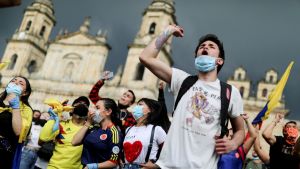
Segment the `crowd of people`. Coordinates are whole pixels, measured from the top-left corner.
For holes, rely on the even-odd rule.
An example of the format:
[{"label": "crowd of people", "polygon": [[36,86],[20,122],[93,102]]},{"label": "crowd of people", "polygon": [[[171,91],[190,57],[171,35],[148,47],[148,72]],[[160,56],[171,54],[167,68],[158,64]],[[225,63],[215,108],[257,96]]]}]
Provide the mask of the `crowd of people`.
[{"label": "crowd of people", "polygon": [[[219,80],[217,76],[225,61],[225,53],[223,44],[216,35],[210,34],[201,37],[194,53],[197,75],[191,75],[181,70],[169,66],[157,58],[160,51],[171,36],[184,37],[183,28],[176,25],[170,25],[144,49],[139,58],[141,63],[162,81],[159,85],[159,95],[156,100],[149,98],[142,98],[137,101],[133,90],[126,90],[117,101],[99,95],[99,91],[109,77],[110,71],[105,71],[103,75],[92,88],[88,96],[81,96],[74,100],[70,112],[60,112],[54,107],[50,105],[48,111],[42,113],[38,110],[33,110],[28,101],[31,93],[30,83],[25,77],[19,76],[13,78],[8,84],[0,96],[0,169],[84,169],[115,168],[136,169],[140,168],[151,169],[157,168],[204,169],[251,169],[255,168],[282,169],[300,169],[300,142],[296,121],[289,121],[283,127],[283,136],[273,136],[273,128],[283,120],[283,114],[277,114],[275,118],[259,136],[259,126],[251,123],[248,116],[243,109],[243,102],[238,89]],[[174,111],[168,113],[164,96],[164,82],[169,84],[175,99]],[[262,149],[260,141],[262,136],[270,146],[270,153]],[[253,146],[252,158],[247,160],[246,156]],[[62,107],[68,105],[68,100],[61,103]],[[168,114],[172,114],[172,123],[169,119]],[[128,111],[131,106],[133,111]]]}]

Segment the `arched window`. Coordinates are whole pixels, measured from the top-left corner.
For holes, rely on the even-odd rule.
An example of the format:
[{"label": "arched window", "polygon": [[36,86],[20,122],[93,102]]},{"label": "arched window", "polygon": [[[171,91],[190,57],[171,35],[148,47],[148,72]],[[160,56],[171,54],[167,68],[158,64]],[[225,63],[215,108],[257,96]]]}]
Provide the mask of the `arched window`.
[{"label": "arched window", "polygon": [[46,27],[44,26],[43,26],[40,31],[39,35],[43,37],[45,32]]},{"label": "arched window", "polygon": [[143,78],[145,68],[140,62],[137,66],[137,70],[135,78],[135,80],[142,80]]},{"label": "arched window", "polygon": [[266,88],[265,87],[262,91],[262,97],[267,97],[268,92]]},{"label": "arched window", "polygon": [[238,73],[238,78],[237,76],[238,79],[236,80],[241,80],[242,78],[242,77],[241,73]]},{"label": "arched window", "polygon": [[15,54],[11,57],[10,65],[8,66],[8,70],[10,70],[14,69],[18,56],[19,55]]},{"label": "arched window", "polygon": [[273,83],[273,77],[272,74],[269,78],[269,82]]},{"label": "arched window", "polygon": [[27,31],[29,31],[32,23],[32,21],[28,21],[25,29]]},{"label": "arched window", "polygon": [[72,79],[72,75],[74,67],[74,63],[73,62],[69,62],[66,67],[63,76],[64,74],[63,78],[66,80],[71,80]]},{"label": "arched window", "polygon": [[240,87],[240,92],[242,98],[244,93],[245,88],[244,87]]},{"label": "arched window", "polygon": [[155,32],[156,23],[152,23],[150,26],[149,30],[149,34],[154,34]]},{"label": "arched window", "polygon": [[27,69],[30,74],[34,72],[36,72],[37,66],[37,64],[35,60],[34,60],[30,61],[30,62],[27,68]]}]

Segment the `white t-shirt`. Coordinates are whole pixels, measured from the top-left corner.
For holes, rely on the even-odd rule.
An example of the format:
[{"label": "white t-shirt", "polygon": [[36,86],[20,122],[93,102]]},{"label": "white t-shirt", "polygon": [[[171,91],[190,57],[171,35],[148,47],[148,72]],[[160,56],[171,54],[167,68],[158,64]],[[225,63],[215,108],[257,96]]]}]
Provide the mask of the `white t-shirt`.
[{"label": "white t-shirt", "polygon": [[38,144],[39,137],[42,127],[41,125],[36,125],[33,121],[32,124],[30,133],[29,140],[29,141],[27,145],[32,147],[39,148],[41,147]]},{"label": "white t-shirt", "polygon": [[[184,94],[178,104],[165,142],[159,159],[156,164],[158,164],[162,169],[167,168],[187,168],[191,169],[195,168],[200,169],[217,169],[218,156],[215,151],[215,135],[220,134],[221,127],[220,126],[220,117],[221,103],[220,92],[221,88],[219,79],[213,82],[207,82],[199,80]],[[234,118],[243,113],[243,103],[239,91],[233,85],[232,88],[231,97],[228,110],[230,118]],[[177,97],[181,85],[184,80],[189,74],[178,69],[173,68],[172,72],[171,89],[175,98]]]},{"label": "white t-shirt", "polygon": [[[138,164],[145,163],[146,153],[147,155],[148,148],[150,141],[151,134],[152,128],[153,125],[149,124],[150,125],[137,127],[135,126],[131,127],[124,139],[123,145],[124,147],[125,159],[125,163],[130,163],[126,160],[128,159],[127,155],[131,156],[131,158],[135,160],[131,162],[133,163],[137,163]],[[164,130],[159,126],[156,126],[154,135],[153,140],[153,144],[152,149],[150,153],[149,160],[152,159],[156,160],[156,155],[158,151],[159,147],[160,144],[164,143],[164,142],[166,138],[166,134]],[[128,127],[126,131],[129,129]]]}]

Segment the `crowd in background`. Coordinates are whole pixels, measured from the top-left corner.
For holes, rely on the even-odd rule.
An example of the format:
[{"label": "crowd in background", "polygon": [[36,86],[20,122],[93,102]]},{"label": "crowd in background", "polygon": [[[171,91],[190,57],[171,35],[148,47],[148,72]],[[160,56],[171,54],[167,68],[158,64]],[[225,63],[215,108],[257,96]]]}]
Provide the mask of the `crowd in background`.
[{"label": "crowd in background", "polygon": [[[137,101],[134,92],[129,89],[123,93],[117,101],[99,95],[99,91],[109,77],[110,71],[105,71],[101,77],[92,88],[88,96],[80,96],[69,105],[68,101],[56,102],[52,100],[48,111],[42,113],[38,110],[33,110],[28,101],[31,93],[30,83],[25,77],[17,76],[12,79],[0,96],[0,168],[7,169],[79,169],[116,168],[134,169],[141,168],[202,168],[237,169],[248,168],[293,169],[300,168],[300,144],[296,122],[290,121],[285,124],[282,131],[283,136],[274,136],[272,132],[275,126],[283,120],[283,114],[277,114],[274,120],[264,130],[262,136],[270,146],[270,152],[266,152],[260,147],[259,125],[252,125],[247,114],[243,110],[243,105],[241,97],[237,89],[218,80],[217,76],[225,60],[223,45],[215,35],[207,35],[201,38],[195,52],[195,67],[199,72],[198,76],[190,76],[186,73],[178,69],[167,67],[155,57],[171,35],[178,36],[183,36],[183,28],[171,24],[166,30],[145,48],[140,57],[141,62],[158,77],[169,84],[176,99],[174,112],[168,112],[165,103],[163,82],[159,84],[159,94],[158,99],[142,98]],[[252,158],[247,160],[246,156],[253,146]],[[172,125],[167,114],[173,114]],[[232,128],[228,130],[228,121],[230,121]],[[224,110],[226,115],[221,115]]]}]

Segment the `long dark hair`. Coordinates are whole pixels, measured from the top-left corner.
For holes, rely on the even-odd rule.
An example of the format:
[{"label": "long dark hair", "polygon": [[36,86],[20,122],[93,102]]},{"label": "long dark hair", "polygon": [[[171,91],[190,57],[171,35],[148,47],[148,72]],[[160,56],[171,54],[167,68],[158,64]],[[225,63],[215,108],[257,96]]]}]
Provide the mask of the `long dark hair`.
[{"label": "long dark hair", "polygon": [[147,98],[143,98],[138,101],[139,102],[143,102],[149,107],[150,111],[144,122],[145,125],[147,125],[149,124],[161,126],[166,132],[168,131],[170,124],[170,122],[167,116],[165,117],[162,112],[162,107],[161,103],[155,100]]},{"label": "long dark hair", "polygon": [[[26,86],[26,90],[25,88],[26,92],[25,92],[26,94],[25,95],[21,95],[20,99],[21,101],[32,109],[30,105],[28,100],[32,90],[31,91],[31,86],[28,79],[22,76],[15,76],[9,83],[14,79],[18,77],[23,78],[25,80]],[[5,89],[4,92],[1,93],[0,98],[1,101],[5,100],[6,96],[7,98],[7,93]]]},{"label": "long dark hair", "polygon": [[99,99],[104,102],[103,103],[106,110],[111,109],[111,111],[112,111],[110,116],[111,120],[114,124],[115,125],[119,127],[120,129],[122,125],[122,124],[121,120],[118,117],[118,113],[119,115],[120,110],[117,105],[115,101],[113,99],[107,98],[103,98]]}]

